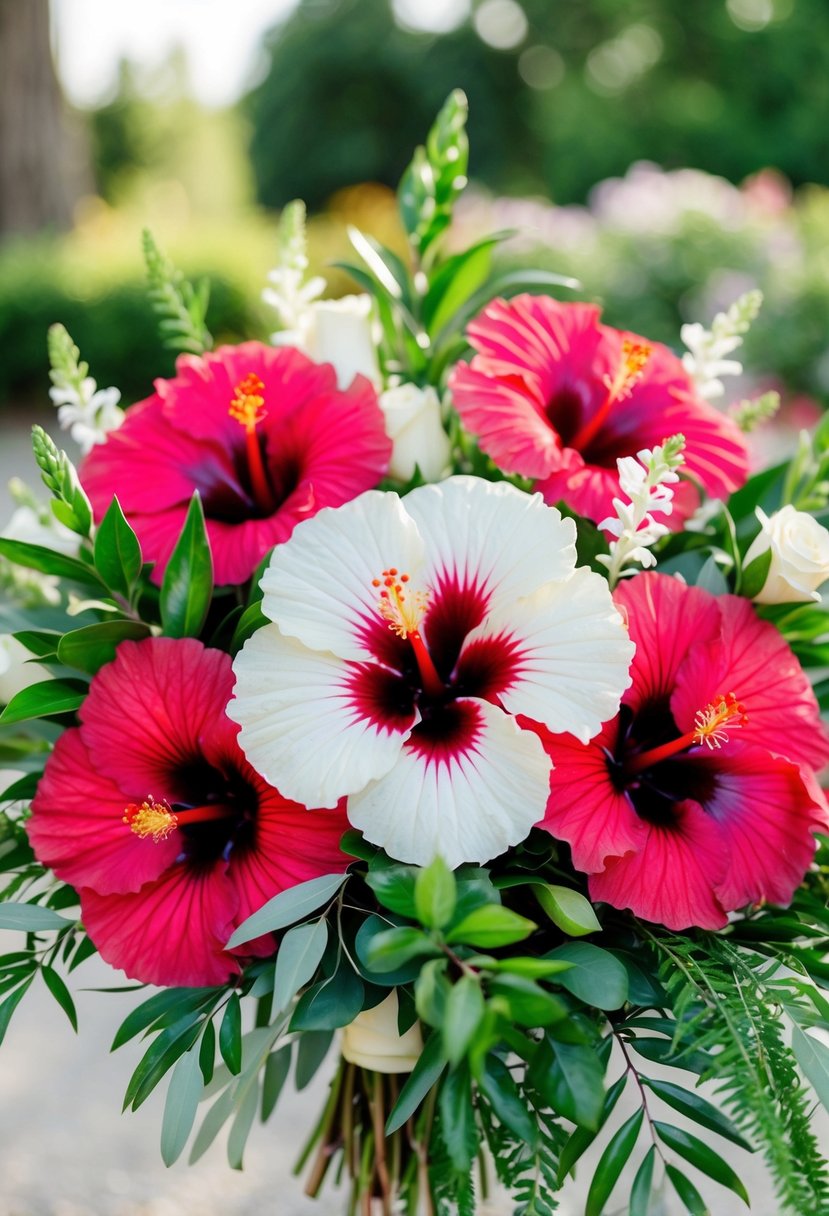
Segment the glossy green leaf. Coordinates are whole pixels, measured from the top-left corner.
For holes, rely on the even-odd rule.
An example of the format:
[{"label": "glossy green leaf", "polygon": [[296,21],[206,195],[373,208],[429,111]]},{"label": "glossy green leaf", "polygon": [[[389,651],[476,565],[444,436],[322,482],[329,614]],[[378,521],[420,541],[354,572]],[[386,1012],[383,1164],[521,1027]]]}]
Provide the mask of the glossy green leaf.
[{"label": "glossy green leaf", "polygon": [[362,1009],[365,989],[362,980],[354,971],[348,959],[343,958],[337,971],[333,977],[309,988],[303,993],[296,1005],[290,1024],[291,1031],[331,1030],[340,1028],[350,1023]]},{"label": "glossy green leaf", "polygon": [[310,1083],[326,1057],[334,1038],[333,1031],[307,1031],[300,1036],[297,1046],[297,1055],[295,1069],[295,1081],[296,1087],[300,1092]]},{"label": "glossy green leaf", "polygon": [[172,637],[197,637],[205,621],[213,590],[213,568],[211,550],[205,527],[204,515],[200,497],[196,491],[191,500],[181,532],[165,569],[160,593],[160,609],[164,635]]},{"label": "glossy green leaf", "polygon": [[235,627],[229,647],[230,654],[234,655],[240,650],[247,639],[270,621],[263,613],[260,602],[256,601],[245,609]]},{"label": "glossy green leaf", "polygon": [[446,1006],[451,988],[447,975],[448,960],[444,957],[432,959],[424,963],[415,982],[415,1002],[417,1014],[427,1025],[438,1027],[442,1027],[445,1019]]},{"label": "glossy green leaf", "polygon": [[652,1090],[654,1094],[680,1113],[686,1116],[698,1124],[747,1150],[752,1151],[751,1146],[737,1130],[725,1114],[695,1092],[690,1092],[682,1087],[665,1081],[640,1076],[641,1082]]},{"label": "glossy green leaf", "polygon": [[83,681],[74,679],[56,679],[39,682],[23,689],[14,695],[0,715],[0,724],[5,725],[58,714],[73,712],[80,707],[89,690],[89,685]]},{"label": "glossy green leaf", "polygon": [[151,635],[150,627],[142,622],[126,620],[113,620],[90,625],[69,632],[62,637],[57,648],[57,658],[65,665],[94,675],[101,667],[115,658],[117,647],[121,642],[143,640]]},{"label": "glossy green leaf", "polygon": [[595,1169],[589,1190],[585,1210],[585,1216],[601,1216],[624,1167],[631,1155],[640,1131],[644,1116],[644,1109],[640,1107],[619,1129],[608,1143]]},{"label": "glossy green leaf", "polygon": [[386,1135],[390,1136],[407,1122],[420,1106],[426,1096],[436,1083],[447,1066],[440,1034],[434,1032],[426,1041],[424,1048],[413,1070],[404,1084],[396,1103],[389,1115],[386,1125]]},{"label": "glossy green leaf", "polygon": [[487,904],[473,911],[452,927],[446,938],[451,942],[459,942],[479,948],[488,949],[509,945],[525,939],[536,927],[535,923],[498,904]]},{"label": "glossy green leaf", "polygon": [[201,988],[173,988],[160,990],[131,1011],[117,1031],[110,1050],[114,1051],[149,1027],[165,1014],[174,1009],[181,1013],[185,1013],[198,1009],[205,999],[205,990]]},{"label": "glossy green leaf", "polygon": [[194,1123],[203,1085],[202,1073],[199,1064],[199,1045],[194,1045],[179,1058],[172,1071],[166,1097],[161,1130],[161,1153],[164,1163],[169,1167],[177,1160],[184,1148]]},{"label": "glossy green leaf", "polygon": [[478,1080],[479,1086],[489,1101],[498,1120],[521,1140],[531,1147],[537,1141],[537,1129],[535,1121],[529,1112],[528,1106],[509,1070],[501,1058],[490,1052],[486,1057],[481,1075]]},{"label": "glossy green leaf", "polygon": [[420,871],[415,882],[415,904],[417,916],[421,923],[428,928],[441,930],[449,923],[455,911],[457,892],[455,876],[441,857],[437,856],[428,867]]},{"label": "glossy green leaf", "polygon": [[328,940],[329,934],[327,922],[323,919],[295,926],[282,937],[278,947],[273,988],[275,1011],[285,1010],[301,987],[313,978],[322,959]]},{"label": "glossy green leaf", "polygon": [[346,880],[347,874],[331,874],[314,878],[282,892],[274,897],[248,918],[236,929],[227,944],[227,949],[233,949],[269,932],[273,932],[302,920],[331,900]]},{"label": "glossy green leaf", "polygon": [[101,581],[94,569],[78,559],[36,544],[0,537],[0,555],[15,564],[82,584],[94,586],[100,590],[104,589]]},{"label": "glossy green leaf", "polygon": [[532,979],[527,977],[502,973],[489,983],[489,992],[492,997],[498,997],[507,1002],[509,1009],[509,1017],[512,1022],[530,1028],[549,1026],[567,1017],[570,1011],[560,997],[548,992]]},{"label": "glossy green leaf", "polygon": [[96,531],[93,551],[95,566],[103,581],[110,590],[128,598],[142,570],[143,561],[140,543],[134,531],[124,516],[116,496],[112,501]]},{"label": "glossy green leaf", "polygon": [[766,581],[772,560],[772,551],[770,547],[763,553],[754,558],[748,565],[743,567],[739,588],[739,593],[750,600],[761,591]]},{"label": "glossy green leaf", "polygon": [[420,930],[412,926],[403,926],[382,931],[372,937],[366,953],[366,960],[370,971],[380,974],[393,971],[417,957],[436,953],[436,947],[430,938]]},{"label": "glossy green leaf", "polygon": [[533,885],[533,891],[543,910],[562,931],[572,937],[580,936],[601,930],[601,925],[589,900],[578,892],[569,888],[546,883]]},{"label": "glossy green leaf", "polygon": [[746,1204],[750,1204],[749,1196],[743,1183],[737,1174],[724,1160],[699,1138],[683,1130],[659,1121],[654,1121],[653,1126],[660,1139],[697,1169],[737,1194]]},{"label": "glossy green leaf", "polygon": [[76,1033],[78,1029],[77,1013],[73,999],[65,982],[58,972],[52,967],[44,963],[41,967],[41,973],[46,986],[55,1000],[64,1012]]},{"label": "glossy green leaf", "polygon": [[629,1216],[649,1216],[651,1194],[656,1153],[656,1146],[652,1145],[643,1159],[635,1176],[631,1191]]},{"label": "glossy green leaf", "polygon": [[240,1073],[242,1065],[242,1040],[241,1007],[239,995],[234,991],[229,998],[221,1023],[219,1034],[219,1047],[221,1055],[230,1072],[236,1076]]},{"label": "glossy green leaf", "polygon": [[411,919],[416,918],[415,893],[415,884],[417,872],[413,867],[401,865],[394,865],[370,870],[366,875],[365,881],[372,890],[383,907]]},{"label": "glossy green leaf", "polygon": [[672,1165],[666,1165],[666,1174],[690,1216],[711,1216],[711,1212],[700,1194],[690,1180]]},{"label": "glossy green leaf", "polygon": [[75,923],[47,907],[28,903],[0,902],[0,929],[33,932],[64,929]]},{"label": "glossy green leaf", "polygon": [[453,1166],[460,1174],[468,1174],[477,1153],[479,1140],[475,1118],[469,1069],[466,1064],[447,1075],[440,1087],[438,1099],[441,1116],[441,1134]]},{"label": "glossy green leaf", "polygon": [[152,1043],[132,1074],[125,1093],[124,1110],[130,1105],[134,1111],[139,1108],[182,1054],[194,1044],[200,1032],[200,1022],[190,1015],[185,1016],[161,1032]]},{"label": "glossy green leaf", "polygon": [[4,1039],[13,1015],[15,1011],[33,982],[34,976],[33,974],[27,978],[0,1003],[0,1046]]},{"label": "glossy green leaf", "polygon": [[627,971],[620,961],[608,951],[587,942],[569,942],[548,953],[547,959],[569,962],[572,967],[560,975],[557,982],[585,1003],[604,1010],[615,1010],[624,1005],[628,996],[628,984]]},{"label": "glossy green leaf", "polygon": [[453,1065],[457,1065],[466,1053],[483,1019],[485,1008],[484,999],[479,981],[471,975],[463,975],[452,987],[447,998],[444,1022],[442,1032],[446,1056]]},{"label": "glossy green leaf", "polygon": [[629,1075],[625,1073],[608,1089],[598,1128],[594,1131],[578,1126],[565,1143],[560,1155],[557,1175],[560,1184],[573,1168],[583,1154],[594,1142],[598,1133],[605,1124],[616,1105],[624,1089]]},{"label": "glossy green leaf", "polygon": [[592,1045],[577,1043],[566,1043],[551,1040],[548,1035],[537,1051],[530,1069],[530,1078],[533,1085],[543,1096],[555,1112],[579,1126],[597,1131],[605,1104],[604,1079],[604,1066]]},{"label": "glossy green leaf", "polygon": [[268,1055],[263,1072],[261,1120],[265,1122],[273,1111],[290,1072],[292,1053],[292,1048],[290,1044],[286,1044]]}]

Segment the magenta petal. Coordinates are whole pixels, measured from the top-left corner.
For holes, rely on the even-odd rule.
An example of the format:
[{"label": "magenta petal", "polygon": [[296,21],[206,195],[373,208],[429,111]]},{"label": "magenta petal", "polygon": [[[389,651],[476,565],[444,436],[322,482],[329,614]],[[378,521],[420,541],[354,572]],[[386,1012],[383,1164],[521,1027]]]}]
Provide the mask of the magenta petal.
[{"label": "magenta petal", "polygon": [[157,843],[136,837],[123,821],[125,808],[132,800],[119,786],[97,771],[78,729],[69,729],[59,738],[41,779],[32,806],[32,815],[27,824],[27,833],[38,860],[53,869],[60,879],[76,886],[85,885],[103,894],[136,892],[146,883],[157,878],[178,854],[179,846],[173,837]]},{"label": "magenta petal", "polygon": [[104,960],[140,982],[168,986],[194,986],[222,984],[240,971],[238,960],[224,949],[237,921],[238,894],[227,876],[225,863],[217,863],[196,873],[187,865],[172,866],[161,878],[132,895],[100,895],[90,889],[80,889],[82,921]]},{"label": "magenta petal", "polygon": [[715,892],[726,875],[727,857],[718,827],[695,802],[676,803],[673,821],[666,826],[646,824],[647,834],[641,849],[622,858],[609,860],[604,872],[590,875],[589,886],[592,899],[606,902],[619,909],[630,909],[636,916],[677,931],[695,926],[710,929],[723,928],[728,920]]}]

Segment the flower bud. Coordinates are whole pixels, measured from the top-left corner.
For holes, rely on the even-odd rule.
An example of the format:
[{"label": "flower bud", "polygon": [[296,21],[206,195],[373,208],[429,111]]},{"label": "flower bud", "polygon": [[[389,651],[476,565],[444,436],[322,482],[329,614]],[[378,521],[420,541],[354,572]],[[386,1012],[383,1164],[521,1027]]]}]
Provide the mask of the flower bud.
[{"label": "flower bud", "polygon": [[748,549],[744,561],[744,566],[771,549],[771,561],[764,585],[753,598],[756,603],[773,604],[793,602],[820,601],[819,587],[829,576],[829,532],[810,515],[788,505],[768,517],[758,508],[756,514],[762,525],[761,531]]},{"label": "flower bud", "polygon": [[390,476],[402,481],[409,481],[417,465],[426,481],[437,481],[446,472],[450,462],[451,448],[449,439],[442,422],[438,395],[432,386],[422,389],[409,382],[381,393],[380,402],[385,418],[386,432],[394,444],[389,471]]},{"label": "flower bud", "polygon": [[308,355],[316,361],[333,365],[337,374],[338,387],[343,390],[349,387],[355,375],[362,374],[378,388],[381,381],[371,314],[371,297],[367,294],[347,296],[336,300],[316,301],[310,305],[306,319],[307,329],[304,347]]},{"label": "flower bud", "polygon": [[342,1033],[341,1050],[344,1057],[348,1062],[379,1073],[391,1074],[411,1072],[424,1049],[420,1025],[417,1021],[401,1036],[398,1030],[398,995],[394,990],[380,1004],[371,1009],[361,1011],[351,1024],[345,1027]]}]

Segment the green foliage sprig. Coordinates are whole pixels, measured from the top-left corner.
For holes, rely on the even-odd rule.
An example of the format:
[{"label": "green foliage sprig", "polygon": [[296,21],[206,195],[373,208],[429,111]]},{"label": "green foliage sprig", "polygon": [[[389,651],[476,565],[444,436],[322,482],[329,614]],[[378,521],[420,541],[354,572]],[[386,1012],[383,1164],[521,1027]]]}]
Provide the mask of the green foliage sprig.
[{"label": "green foliage sprig", "polygon": [[157,315],[164,345],[169,349],[196,354],[201,354],[212,348],[213,341],[205,323],[209,297],[209,280],[203,279],[193,286],[160,249],[149,229],[145,229],[141,238],[147,274],[149,295],[153,308]]}]

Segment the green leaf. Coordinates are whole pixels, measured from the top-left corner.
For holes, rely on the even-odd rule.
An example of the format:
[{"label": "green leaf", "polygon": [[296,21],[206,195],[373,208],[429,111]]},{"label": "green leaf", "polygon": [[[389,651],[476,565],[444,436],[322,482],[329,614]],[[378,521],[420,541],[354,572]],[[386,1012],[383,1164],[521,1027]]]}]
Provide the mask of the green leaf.
[{"label": "green leaf", "polygon": [[386,1125],[386,1137],[390,1136],[405,1124],[420,1106],[426,1096],[436,1083],[447,1066],[447,1062],[443,1054],[441,1036],[434,1032],[426,1041],[424,1048],[413,1070],[404,1084],[399,1096],[389,1115]]},{"label": "green leaf", "polygon": [[290,1070],[292,1054],[291,1044],[287,1044],[268,1055],[263,1072],[261,1120],[263,1124],[269,1117],[275,1107]]},{"label": "green leaf", "polygon": [[537,927],[535,923],[498,904],[488,904],[473,911],[452,928],[447,935],[447,940],[486,949],[509,945],[525,939]]},{"label": "green leaf", "polygon": [[140,543],[134,531],[122,512],[118,499],[114,497],[96,532],[93,551],[95,566],[106,586],[111,590],[129,599],[134,585],[141,574],[143,559]]},{"label": "green leaf", "polygon": [[255,1076],[249,1084],[232,1124],[228,1138],[227,1155],[231,1169],[242,1170],[244,1150],[258,1110],[260,1097],[258,1080]]},{"label": "green leaf", "polygon": [[656,1152],[656,1146],[652,1145],[646,1154],[640,1165],[634,1180],[631,1191],[629,1216],[648,1216],[650,1208],[650,1200]]},{"label": "green leaf", "polygon": [[0,907],[0,929],[33,932],[64,929],[75,923],[49,908],[34,904],[23,903],[1,902]]},{"label": "green leaf", "polygon": [[261,601],[257,601],[245,609],[235,627],[229,648],[230,653],[234,655],[241,649],[246,640],[252,636],[257,630],[270,622],[261,609]]},{"label": "green leaf", "polygon": [[584,1216],[601,1216],[623,1169],[633,1150],[643,1122],[644,1109],[640,1107],[619,1129],[608,1143],[596,1167],[588,1194]]},{"label": "green leaf", "polygon": [[793,1028],[792,1041],[792,1049],[799,1065],[824,1108],[829,1109],[829,1048],[821,1041],[806,1033],[795,1024]]},{"label": "green leaf", "polygon": [[364,879],[374,893],[381,905],[398,914],[412,919],[416,918],[415,893],[415,881],[418,873],[413,867],[401,865],[393,865],[369,870]]},{"label": "green leaf", "polygon": [[76,1008],[70,992],[61,976],[54,968],[44,963],[41,967],[41,973],[47,988],[66,1015],[76,1033],[78,1029],[78,1022]]},{"label": "green leaf", "polygon": [[428,289],[422,303],[424,321],[430,333],[436,332],[449,321],[470,295],[481,287],[489,274],[494,247],[511,233],[494,233],[466,249],[443,260],[431,276]]},{"label": "green leaf", "polygon": [[199,1046],[195,1045],[179,1058],[172,1071],[166,1097],[161,1130],[161,1154],[165,1165],[169,1167],[177,1160],[184,1148],[194,1123],[202,1088],[202,1075],[199,1063]]},{"label": "green leaf", "polygon": [[569,969],[573,964],[563,960],[542,959],[520,956],[510,958],[494,960],[488,964],[488,969],[500,973],[507,973],[530,979],[540,979],[549,978]]},{"label": "green leaf", "polygon": [[560,1185],[581,1157],[594,1142],[598,1133],[605,1124],[616,1105],[624,1089],[629,1075],[625,1072],[607,1091],[600,1121],[596,1132],[582,1127],[577,1127],[565,1144],[560,1155],[557,1176]]},{"label": "green leaf", "polygon": [[213,1077],[215,1066],[216,1036],[212,1020],[208,1018],[205,1022],[199,1047],[199,1064],[204,1084],[209,1085]]},{"label": "green leaf", "polygon": [[432,940],[419,929],[412,926],[403,926],[382,931],[373,936],[366,951],[366,962],[369,970],[381,974],[394,971],[411,960],[419,956],[437,953],[437,949]]},{"label": "green leaf", "polygon": [[151,635],[151,628],[142,622],[126,620],[113,620],[86,626],[65,634],[58,643],[57,656],[61,663],[90,674],[95,674],[103,666],[115,658],[118,645],[125,640],[142,640]]},{"label": "green leaf", "polygon": [[124,1110],[129,1106],[136,1111],[149,1096],[163,1077],[183,1053],[193,1046],[200,1032],[200,1022],[188,1013],[159,1034],[140,1061],[129,1080],[124,1101]]},{"label": "green leaf", "polygon": [[547,959],[569,962],[572,967],[561,974],[557,982],[585,1003],[604,1010],[616,1010],[625,1004],[628,996],[628,974],[622,963],[609,952],[587,942],[569,942],[546,954]]},{"label": "green leaf", "polygon": [[466,1053],[484,1017],[485,1004],[479,980],[470,975],[463,975],[452,987],[447,998],[444,1024],[442,1030],[445,1053],[451,1064],[457,1065]]},{"label": "green leaf", "polygon": [[349,961],[344,956],[334,976],[306,990],[298,1001],[291,1019],[290,1026],[291,1031],[331,1030],[340,1028],[352,1022],[363,1007],[365,989],[362,980],[354,971]]},{"label": "green leaf", "polygon": [[711,1216],[710,1210],[695,1187],[681,1172],[671,1165],[666,1165],[666,1174],[687,1211],[693,1216]]},{"label": "green leaf", "polygon": [[533,884],[533,891],[541,907],[554,923],[564,932],[573,937],[580,936],[598,931],[602,928],[591,903],[580,893],[567,887],[544,883]]},{"label": "green leaf", "polygon": [[72,679],[59,679],[43,681],[29,686],[14,695],[0,715],[0,724],[8,724],[75,711],[81,705],[89,690],[89,685],[83,681]]},{"label": "green leaf", "polygon": [[421,257],[450,223],[455,201],[466,184],[468,161],[468,141],[465,128],[468,110],[467,100],[462,91],[456,89],[448,97],[428,134],[425,147],[417,148],[410,164],[402,176],[398,189],[398,201],[402,220],[413,247]]},{"label": "green leaf", "polygon": [[183,527],[164,572],[160,597],[161,620],[164,634],[171,637],[197,637],[205,621],[213,590],[213,563],[200,496],[196,491],[191,500]]},{"label": "green leaf", "polygon": [[15,564],[86,585],[92,585],[99,590],[103,589],[103,584],[94,570],[80,560],[36,544],[0,537],[0,555]]},{"label": "green leaf", "polygon": [[551,1041],[549,1036],[542,1043],[534,1058],[530,1071],[532,1085],[541,1093],[555,1112],[582,1127],[597,1131],[605,1104],[604,1081],[604,1066],[592,1045]]},{"label": "green leaf", "polygon": [[173,988],[159,991],[131,1011],[117,1031],[110,1050],[114,1051],[143,1031],[172,1009],[182,1012],[189,1012],[197,1009],[205,1000],[205,990],[201,988]]},{"label": "green leaf", "polygon": [[444,1024],[446,1005],[451,988],[446,974],[448,967],[448,960],[442,957],[429,960],[423,965],[415,982],[415,1002],[417,1015],[430,1026],[440,1027]]},{"label": "green leaf", "polygon": [[241,1009],[240,999],[238,993],[234,992],[230,997],[223,1016],[219,1033],[219,1047],[221,1055],[230,1072],[236,1076],[240,1073],[242,1065],[242,1042]]},{"label": "green leaf", "polygon": [[731,1167],[705,1143],[697,1137],[676,1127],[654,1120],[653,1127],[660,1139],[697,1169],[737,1194],[746,1204],[750,1205],[749,1197],[743,1182]]},{"label": "green leaf", "polygon": [[661,1099],[680,1113],[691,1119],[698,1124],[749,1151],[753,1151],[751,1146],[721,1111],[699,1095],[672,1083],[653,1079],[640,1075],[640,1081],[647,1086]]},{"label": "green leaf", "polygon": [[489,1101],[498,1120],[523,1142],[531,1146],[537,1141],[537,1126],[510,1072],[501,1058],[490,1052],[486,1057],[478,1084]]},{"label": "green leaf", "polygon": [[266,934],[278,930],[302,920],[333,898],[346,880],[347,874],[324,875],[307,881],[280,893],[269,901],[236,929],[227,944],[227,949],[232,949]]},{"label": "green leaf", "polygon": [[214,1141],[224,1125],[234,1112],[235,1106],[234,1086],[229,1086],[219,1096],[215,1103],[210,1107],[194,1140],[189,1159],[191,1165],[200,1159]]},{"label": "green leaf", "polygon": [[460,1174],[468,1174],[477,1153],[479,1139],[476,1126],[469,1068],[466,1064],[448,1075],[444,1080],[439,1091],[440,1123],[441,1134],[453,1166]]},{"label": "green leaf", "polygon": [[567,1017],[570,1011],[565,1003],[558,997],[546,991],[530,978],[502,973],[489,983],[489,992],[492,997],[498,997],[508,1002],[511,1021],[530,1028],[549,1026]]},{"label": "green leaf", "polygon": [[297,1090],[302,1091],[312,1080],[327,1055],[333,1040],[333,1030],[307,1031],[300,1036],[297,1048],[297,1056],[295,1070],[295,1082]]},{"label": "green leaf", "polygon": [[417,916],[423,925],[430,929],[441,930],[448,924],[454,914],[457,896],[455,876],[441,857],[437,856],[427,868],[420,871],[415,882],[415,903]]},{"label": "green leaf", "polygon": [[277,954],[273,990],[275,1011],[285,1010],[301,987],[313,978],[322,959],[328,940],[329,934],[327,922],[323,919],[299,925],[289,930],[281,939]]},{"label": "green leaf", "polygon": [[739,594],[749,599],[753,599],[762,589],[766,581],[772,560],[772,551],[770,547],[751,561],[748,565],[743,568],[738,590]]},{"label": "green leaf", "polygon": [[17,1007],[33,982],[34,974],[32,974],[17,988],[0,1003],[0,1046],[3,1041],[13,1015]]}]

